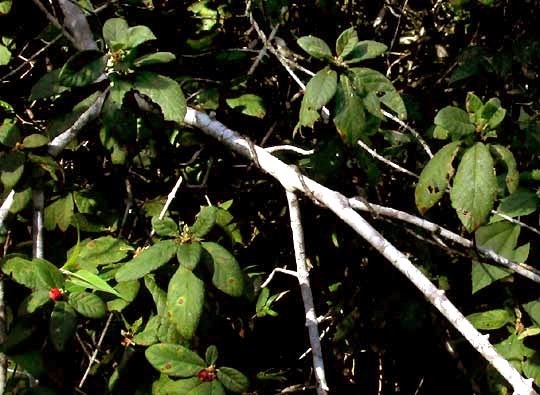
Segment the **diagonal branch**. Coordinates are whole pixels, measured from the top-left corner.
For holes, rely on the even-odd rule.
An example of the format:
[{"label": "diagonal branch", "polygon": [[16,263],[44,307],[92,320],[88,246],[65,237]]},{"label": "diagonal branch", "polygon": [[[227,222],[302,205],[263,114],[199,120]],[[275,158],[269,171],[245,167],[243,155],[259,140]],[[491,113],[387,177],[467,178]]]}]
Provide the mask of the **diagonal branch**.
[{"label": "diagonal branch", "polygon": [[[524,379],[516,369],[489,343],[488,339],[477,330],[450,301],[442,290],[437,289],[421,271],[412,264],[410,260],[390,243],[351,207],[348,199],[340,193],[329,189],[304,176],[305,184],[319,201],[332,211],[367,241],[410,280],[423,294],[450,322],[467,340],[513,387],[516,394],[523,395],[530,395],[537,394],[533,389],[532,385],[533,379]],[[252,159],[252,153],[247,140],[221,123],[189,107],[184,120],[189,125],[199,128],[206,133],[242,155]],[[251,145],[254,149],[262,169],[275,178],[289,191],[297,190],[306,193],[298,175],[295,170],[267,152],[263,148]]]}]

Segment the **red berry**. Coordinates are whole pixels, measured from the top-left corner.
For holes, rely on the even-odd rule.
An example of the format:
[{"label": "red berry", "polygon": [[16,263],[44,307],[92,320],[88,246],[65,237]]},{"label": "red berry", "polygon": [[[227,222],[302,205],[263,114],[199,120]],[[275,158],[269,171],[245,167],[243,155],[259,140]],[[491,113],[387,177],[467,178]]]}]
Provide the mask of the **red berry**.
[{"label": "red berry", "polygon": [[52,301],[57,301],[60,297],[62,293],[58,288],[52,288],[51,290],[50,288],[49,295],[48,293],[50,299],[54,300]]},{"label": "red berry", "polygon": [[200,381],[206,382],[210,382],[216,379],[216,374],[214,373],[214,369],[210,368],[205,368],[198,373],[198,377]]}]

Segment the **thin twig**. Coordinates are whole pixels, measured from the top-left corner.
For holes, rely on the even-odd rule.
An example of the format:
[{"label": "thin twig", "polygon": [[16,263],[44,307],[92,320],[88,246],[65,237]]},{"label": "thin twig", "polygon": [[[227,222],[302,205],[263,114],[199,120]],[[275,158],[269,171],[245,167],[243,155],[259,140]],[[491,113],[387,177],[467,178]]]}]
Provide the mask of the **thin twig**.
[{"label": "thin twig", "polygon": [[264,149],[269,153],[273,153],[279,151],[291,151],[297,153],[301,155],[310,155],[314,154],[315,150],[314,149],[308,150],[301,149],[301,148],[290,145],[281,145],[279,146],[268,147]]},{"label": "thin twig", "polygon": [[540,234],[539,230],[524,223],[496,210],[491,210],[491,213],[499,216],[512,223],[517,224],[535,233]]},{"label": "thin twig", "polygon": [[101,335],[95,350],[94,351],[90,360],[87,368],[79,384],[78,388],[82,388],[86,379],[95,360],[97,356],[98,351],[104,339],[106,333],[108,329],[110,323],[114,314],[110,313],[103,331]]},{"label": "thin twig", "polygon": [[399,171],[414,177],[418,179],[418,175],[402,167],[397,164],[390,161],[385,158],[377,153],[376,151],[367,146],[360,138],[357,142],[360,146],[370,154],[377,159],[398,170]]},{"label": "thin twig", "polygon": [[400,119],[392,114],[386,111],[381,109],[381,112],[388,118],[399,124],[401,126],[412,133],[415,137],[420,143],[430,158],[434,157],[428,145],[419,133]]},{"label": "thin twig", "polygon": [[320,395],[326,394],[329,389],[326,382],[323,358],[319,335],[317,320],[309,278],[309,274],[306,265],[304,238],[298,199],[294,192],[286,191],[287,198],[290,216],[290,222],[292,231],[295,254],[297,278],[300,285],[305,312],[306,325],[308,328],[309,336],[312,352],[313,363],[317,385],[317,393]]},{"label": "thin twig", "polygon": [[[267,51],[265,43],[264,45],[263,43],[263,47],[259,52],[255,60],[247,74],[249,76],[251,76],[254,72],[258,65],[262,59],[266,54]],[[279,27],[279,23],[274,26],[268,38],[268,41],[271,41],[274,37]]]},{"label": "thin twig", "polygon": [[287,269],[277,267],[279,268],[274,268],[273,270],[266,280],[261,284],[261,288],[266,288],[273,278],[276,272],[279,272],[290,275],[294,277],[297,277],[297,273],[298,272]]},{"label": "thin twig", "polygon": [[78,45],[75,39],[64,27],[45,7],[39,0],[32,0],[40,9],[46,16],[53,25],[63,32],[63,35],[70,41],[71,41],[74,46],[77,47]]},{"label": "thin twig", "polygon": [[[168,208],[175,197],[178,190],[183,180],[184,179],[180,176],[177,181],[175,185],[171,191],[168,195],[168,198],[159,216],[159,220],[161,220],[164,218],[166,211],[167,213]],[[150,235],[151,238],[155,233],[155,231],[153,228]]]},{"label": "thin twig", "polygon": [[32,191],[32,197],[34,209],[33,214],[33,258],[43,258],[44,256],[43,240],[44,218],[44,191],[40,189],[36,189]]},{"label": "thin twig", "polygon": [[4,223],[6,219],[12,204],[13,204],[13,200],[15,192],[14,190],[11,190],[0,207],[0,231],[3,231],[5,227]]},{"label": "thin twig", "polygon": [[[470,249],[475,248],[474,243],[470,240],[463,237],[434,223],[402,211],[370,203],[371,208],[380,215],[386,216],[410,223],[432,232],[434,235],[438,235]],[[520,275],[540,284],[540,271],[526,264],[516,262],[509,260],[489,249],[481,247],[477,247],[478,252],[497,263],[510,269]],[[353,197],[349,202],[354,209],[366,211],[369,210],[365,203]]]},{"label": "thin twig", "polygon": [[16,73],[27,64],[29,63],[46,50],[62,37],[63,35],[61,32],[60,34],[56,36],[53,40],[48,43],[29,58],[27,59],[21,64],[10,72],[0,79],[0,82],[3,82]]}]

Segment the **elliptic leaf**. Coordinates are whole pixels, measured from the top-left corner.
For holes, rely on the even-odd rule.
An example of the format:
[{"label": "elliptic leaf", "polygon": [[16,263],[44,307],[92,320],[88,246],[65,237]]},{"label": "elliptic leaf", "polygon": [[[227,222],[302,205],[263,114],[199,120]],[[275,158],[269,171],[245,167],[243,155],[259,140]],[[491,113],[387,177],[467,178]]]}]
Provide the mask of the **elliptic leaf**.
[{"label": "elliptic leaf", "polygon": [[248,390],[249,385],[249,381],[247,377],[236,369],[228,367],[222,367],[217,370],[217,377],[223,384],[226,388],[233,392],[243,393]]},{"label": "elliptic leaf", "polygon": [[167,317],[174,322],[179,333],[187,339],[191,339],[197,328],[204,304],[204,283],[190,271],[185,268],[180,266],[169,282],[167,297]]},{"label": "elliptic leaf", "polygon": [[523,308],[527,313],[532,321],[534,325],[540,327],[540,300],[532,300],[532,301],[522,305]]},{"label": "elliptic leaf", "polygon": [[505,278],[512,275],[512,270],[502,267],[479,262],[473,261],[471,273],[472,287],[472,294],[473,294],[486,287],[492,283],[500,279]]},{"label": "elliptic leaf", "polygon": [[449,180],[453,177],[455,170],[452,163],[459,150],[460,140],[446,145],[436,153],[423,169],[420,175],[415,191],[415,200],[417,208],[422,215],[430,208],[437,203],[444,194],[449,184]]},{"label": "elliptic leaf", "polygon": [[163,113],[165,120],[175,121],[179,123],[183,122],[186,111],[186,103],[185,98],[177,82],[167,77],[157,74],[148,72],[137,73],[133,87],[141,93],[148,96],[153,102],[159,105]]},{"label": "elliptic leaf", "polygon": [[73,215],[74,205],[72,196],[73,195],[69,194],[65,196],[58,199],[47,207],[45,209],[45,218],[44,223],[47,230],[51,231],[55,229],[57,225],[64,233],[71,223],[71,220]]},{"label": "elliptic leaf", "polygon": [[510,194],[514,193],[517,189],[519,184],[519,173],[517,169],[517,165],[514,157],[511,151],[507,148],[501,145],[491,145],[490,148],[492,153],[498,158],[503,161],[507,169],[507,174],[505,179],[508,190]]},{"label": "elliptic leaf", "polygon": [[474,133],[475,129],[474,125],[470,120],[469,114],[463,110],[457,107],[447,106],[439,111],[436,116],[434,122],[436,125],[448,130],[453,140],[457,140]]},{"label": "elliptic leaf", "polygon": [[128,37],[128,24],[124,19],[120,18],[111,18],[106,21],[103,27],[103,36],[108,46],[111,50],[115,50],[121,48],[125,48],[127,43]]},{"label": "elliptic leaf", "polygon": [[[9,48],[2,44],[0,44],[0,66],[3,66],[8,65],[12,57],[11,50],[10,52]],[[1,2],[0,4],[1,6]]]},{"label": "elliptic leaf", "polygon": [[143,43],[147,41],[156,39],[155,35],[152,32],[148,27],[140,25],[142,26],[135,26],[127,29],[127,35],[126,48],[134,48]]},{"label": "elliptic leaf", "polygon": [[106,304],[109,311],[121,311],[131,303],[135,298],[138,293],[140,286],[139,280],[133,280],[122,282],[117,284],[114,288],[122,297],[107,302]]},{"label": "elliptic leaf", "polygon": [[15,119],[5,119],[0,127],[0,143],[9,147],[15,147],[16,143],[20,142],[21,136],[19,128]]},{"label": "elliptic leaf", "polygon": [[306,105],[313,110],[318,110],[323,106],[329,102],[336,92],[337,82],[337,72],[327,67],[319,71],[308,83],[305,90],[303,101],[306,101]]},{"label": "elliptic leaf", "polygon": [[353,27],[345,30],[341,33],[336,41],[336,52],[340,60],[346,57],[355,47],[358,42],[358,37],[357,33]]},{"label": "elliptic leaf", "polygon": [[166,217],[160,220],[159,217],[152,217],[152,226],[155,231],[157,235],[164,237],[175,237],[179,236],[178,227],[177,223],[170,217]]},{"label": "elliptic leaf", "polygon": [[112,294],[118,297],[122,297],[123,296],[113,288],[104,280],[96,274],[89,272],[86,270],[80,270],[75,273],[70,273],[70,281],[75,284],[87,288],[108,293]]},{"label": "elliptic leaf", "polygon": [[176,253],[177,245],[174,240],[163,240],[146,249],[133,259],[122,266],[115,275],[116,281],[120,282],[138,279],[155,270],[168,262]]},{"label": "elliptic leaf", "polygon": [[161,323],[161,316],[155,315],[150,318],[146,325],[144,330],[138,333],[133,337],[133,341],[138,345],[147,346],[157,343],[158,339],[157,334],[158,329]]},{"label": "elliptic leaf", "polygon": [[375,41],[368,40],[364,40],[357,43],[351,52],[346,56],[343,57],[346,58],[345,63],[350,64],[356,63],[365,60],[374,58],[384,53],[388,48],[386,45]]},{"label": "elliptic leaf", "polygon": [[66,343],[74,334],[76,329],[77,319],[75,311],[70,305],[65,302],[60,301],[55,303],[51,316],[49,326],[49,336],[55,349],[59,351],[63,351]]},{"label": "elliptic leaf", "polygon": [[297,40],[298,45],[311,56],[312,56],[318,59],[331,58],[332,54],[330,47],[320,38],[309,35],[302,37]]},{"label": "elliptic leaf", "polygon": [[239,228],[232,215],[225,208],[219,207],[216,213],[216,225],[220,227],[229,237],[232,243],[242,243],[242,236]]},{"label": "elliptic leaf", "polygon": [[107,57],[103,55],[100,51],[94,50],[88,50],[79,52],[71,57],[62,68],[59,75],[59,83],[64,86],[69,87],[79,87],[87,85],[93,82],[103,74],[107,61]]},{"label": "elliptic leaf", "polygon": [[167,296],[166,292],[159,287],[155,281],[154,275],[146,275],[144,278],[144,282],[146,287],[151,294],[157,309],[158,315],[164,315],[166,308],[166,302]]},{"label": "elliptic leaf", "polygon": [[11,190],[17,183],[21,177],[23,173],[24,169],[25,156],[22,152],[14,151],[9,152],[4,152],[0,153],[0,180],[4,186],[4,190],[7,191]]},{"label": "elliptic leaf", "polygon": [[32,263],[37,276],[43,287],[48,289],[55,288],[63,288],[64,284],[64,276],[56,266],[49,262],[43,259],[33,259]]},{"label": "elliptic leaf", "polygon": [[12,1],[10,0],[3,0],[1,1],[0,2],[0,15],[4,15],[8,14],[11,9],[12,3]]},{"label": "elliptic leaf", "polygon": [[305,126],[306,127],[313,128],[315,123],[320,117],[319,113],[315,110],[310,107],[307,103],[307,101],[302,100],[301,107],[299,113],[299,120],[292,134],[295,135],[297,130],[301,127]]},{"label": "elliptic leaf", "polygon": [[487,147],[481,143],[477,143],[465,151],[459,166],[455,177],[450,195],[452,204],[465,228],[470,232],[474,231],[485,221],[491,210],[496,196],[497,183],[492,158]]},{"label": "elliptic leaf", "polygon": [[32,88],[31,90],[30,99],[31,100],[42,98],[46,98],[60,94],[68,89],[67,87],[63,86],[60,82],[59,76],[62,69],[60,68],[51,71],[44,74]]},{"label": "elliptic leaf", "polygon": [[42,289],[46,287],[37,276],[33,263],[29,260],[17,256],[13,256],[3,260],[1,266],[2,272],[12,277],[14,281],[31,289]]},{"label": "elliptic leaf", "polygon": [[175,324],[168,318],[166,314],[160,317],[160,324],[157,333],[157,337],[160,343],[179,344],[185,340],[180,334],[177,329]]},{"label": "elliptic leaf", "polygon": [[156,52],[158,53],[153,53],[145,55],[140,57],[134,61],[134,66],[138,67],[142,67],[155,64],[160,64],[167,63],[176,59],[176,57],[173,53],[169,52]]},{"label": "elliptic leaf", "polygon": [[203,242],[202,245],[205,250],[209,253],[212,258],[213,264],[213,274],[212,281],[215,286],[223,292],[229,295],[237,297],[242,295],[244,288],[244,275],[236,259],[230,252],[220,245],[214,242]]},{"label": "elliptic leaf", "polygon": [[468,92],[466,100],[466,109],[468,113],[475,113],[480,109],[482,108],[483,104],[480,98],[479,98],[474,94],[472,92]]},{"label": "elliptic leaf", "polygon": [[104,317],[106,312],[106,306],[102,299],[98,296],[92,293],[84,292],[78,293],[70,293],[69,297],[68,302],[77,312],[86,317],[91,318],[96,318],[96,319]]},{"label": "elliptic leaf", "polygon": [[202,245],[198,242],[193,242],[189,243],[183,244],[178,245],[177,250],[177,258],[181,266],[182,266],[191,271],[193,271],[199,262],[201,257],[202,249]]},{"label": "elliptic leaf", "polygon": [[353,145],[364,135],[369,134],[368,126],[365,117],[364,107],[362,99],[356,92],[353,87],[349,78],[344,75],[340,75],[340,80],[337,86],[336,95],[336,113],[334,119],[334,123],[342,139],[346,144]]},{"label": "elliptic leaf", "polygon": [[206,368],[205,361],[195,353],[182,345],[161,343],[153,345],[147,348],[145,352],[145,356],[152,366],[163,374],[179,377],[189,377],[196,376],[202,369]]},{"label": "elliptic leaf", "polygon": [[28,149],[41,147],[47,144],[48,144],[49,140],[46,136],[39,134],[32,134],[30,135],[25,137],[23,141],[23,144],[24,148],[30,148]]},{"label": "elliptic leaf", "polygon": [[513,314],[506,310],[502,309],[493,310],[475,313],[468,315],[467,318],[476,329],[488,330],[492,330],[501,328],[508,323],[511,323],[515,321]]},{"label": "elliptic leaf", "polygon": [[[538,209],[538,196],[534,192],[521,188],[503,200],[498,208],[498,211],[508,216],[514,217],[529,215]],[[492,222],[503,220],[503,217],[495,216],[492,220]]]},{"label": "elliptic leaf", "polygon": [[[70,266],[64,268],[69,270],[78,269],[85,269],[92,272],[100,266],[118,262],[126,257],[133,248],[124,241],[111,236],[105,236],[95,239],[89,239],[83,240],[80,244],[77,256],[73,258],[73,262]],[[76,251],[76,247],[72,247],[67,254],[69,260]]]},{"label": "elliptic leaf", "polygon": [[210,345],[207,349],[205,354],[205,358],[207,365],[215,365],[216,362],[218,357],[218,351],[216,346],[214,345]]},{"label": "elliptic leaf", "polygon": [[198,237],[204,237],[214,226],[216,222],[217,210],[216,206],[206,206],[201,208],[200,212],[198,214],[195,222],[189,229],[191,233]]},{"label": "elliptic leaf", "polygon": [[479,115],[487,124],[491,129],[495,128],[501,123],[505,116],[506,110],[503,108],[501,106],[500,100],[496,98],[491,98],[493,99],[488,100],[482,108]]},{"label": "elliptic leaf", "polygon": [[31,314],[37,310],[37,309],[45,304],[50,301],[49,290],[45,289],[40,289],[42,290],[37,290],[33,292],[25,298],[21,304],[18,309],[18,314],[20,315]]},{"label": "elliptic leaf", "polygon": [[232,98],[226,99],[226,102],[231,108],[240,110],[242,114],[259,118],[261,119],[265,117],[266,113],[266,110],[263,99],[259,96],[252,94],[245,94],[236,98]]}]

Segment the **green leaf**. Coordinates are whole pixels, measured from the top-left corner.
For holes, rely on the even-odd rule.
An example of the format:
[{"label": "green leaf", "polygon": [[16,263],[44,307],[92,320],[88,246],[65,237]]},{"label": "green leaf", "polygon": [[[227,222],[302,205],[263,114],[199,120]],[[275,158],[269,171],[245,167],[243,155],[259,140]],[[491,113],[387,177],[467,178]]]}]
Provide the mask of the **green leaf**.
[{"label": "green leaf", "polygon": [[236,222],[234,222],[234,218],[221,204],[216,213],[216,225],[220,227],[229,237],[232,243],[242,243],[242,237],[241,232]]},{"label": "green leaf", "polygon": [[313,110],[318,110],[330,101],[336,92],[337,84],[337,73],[329,67],[326,67],[319,71],[308,83],[305,90],[303,101],[306,101],[306,105]]},{"label": "green leaf", "polygon": [[268,299],[270,295],[270,291],[268,287],[262,288],[256,303],[256,312],[257,314],[263,311],[263,310],[266,306]]},{"label": "green leaf", "polygon": [[507,174],[505,179],[508,190],[510,194],[514,193],[517,189],[519,184],[519,173],[517,169],[517,165],[514,156],[511,151],[507,148],[501,145],[490,145],[490,149],[492,153],[494,153],[495,157],[501,160],[505,165],[507,169]]},{"label": "green leaf", "polygon": [[368,40],[364,40],[357,43],[354,47],[352,51],[346,56],[343,57],[350,60],[345,60],[345,64],[351,64],[361,62],[361,61],[374,58],[384,53],[388,48],[386,45],[375,41]]},{"label": "green leaf", "polygon": [[327,59],[332,57],[332,53],[330,47],[320,38],[309,35],[302,37],[297,40],[298,45],[311,56],[312,56],[318,59]]},{"label": "green leaf", "polygon": [[64,288],[64,276],[56,266],[49,262],[43,259],[37,259],[35,258],[31,261],[37,276],[42,286],[48,289],[55,288]]},{"label": "green leaf", "polygon": [[449,132],[453,140],[457,140],[474,133],[475,129],[474,125],[470,120],[469,114],[463,110],[457,107],[447,106],[438,112],[434,120],[435,125],[442,127]]},{"label": "green leaf", "polygon": [[508,323],[511,323],[515,321],[513,314],[506,310],[502,309],[493,310],[475,313],[471,314],[466,317],[476,329],[488,330],[492,330],[501,328]]},{"label": "green leaf", "polygon": [[169,52],[157,52],[142,56],[138,58],[134,61],[134,66],[138,67],[142,67],[155,64],[161,64],[170,62],[176,59],[176,57],[173,53]]},{"label": "green leaf", "polygon": [[119,297],[123,296],[113,288],[104,280],[97,275],[86,270],[80,270],[76,272],[69,274],[71,282],[77,285],[87,288],[112,294]]},{"label": "green leaf", "polygon": [[[103,105],[102,114],[105,126],[109,128],[115,126],[118,122],[119,119],[122,119],[120,113],[125,95],[133,89],[132,83],[121,80],[115,82],[111,85],[111,89],[109,94]],[[104,144],[109,150],[111,147],[104,143]]]},{"label": "green leaf", "polygon": [[207,367],[206,366],[205,361],[196,354],[184,346],[172,344],[164,344],[162,343],[153,345],[147,348],[145,352],[145,355],[150,364],[156,369],[162,373],[172,376],[181,377],[191,377],[197,375],[199,371]]},{"label": "green leaf", "polygon": [[167,383],[164,387],[164,393],[172,395],[174,394],[197,395],[225,395],[225,390],[220,382],[216,380],[209,382],[202,382],[196,377],[186,379],[182,379]]},{"label": "green leaf", "polygon": [[[4,341],[2,345],[2,351],[8,351],[31,337],[38,328],[37,327],[34,322],[27,318],[18,319],[14,324],[10,325],[8,336]],[[12,352],[9,353],[12,354]]]},{"label": "green leaf", "polygon": [[12,5],[12,1],[10,0],[3,0],[1,1],[0,2],[0,15],[5,15],[9,13],[11,9]]},{"label": "green leaf", "polygon": [[30,135],[25,137],[23,141],[23,144],[24,148],[28,148],[29,149],[41,147],[47,144],[48,144],[49,140],[47,137],[40,134],[32,134]]},{"label": "green leaf", "polygon": [[56,302],[51,315],[49,326],[49,336],[53,345],[57,351],[63,351],[66,343],[75,333],[77,321],[76,314],[73,308],[65,302]]},{"label": "green leaf", "polygon": [[201,243],[197,242],[193,242],[189,243],[183,244],[178,245],[177,250],[177,258],[181,266],[182,266],[191,271],[193,271],[199,262],[201,257],[202,249]]},{"label": "green leaf", "polygon": [[84,269],[93,272],[97,268],[101,266],[117,262],[125,258],[133,248],[124,241],[111,236],[106,236],[95,239],[88,239],[81,241],[78,252],[76,246],[70,249],[67,254],[70,259],[76,253],[72,264],[68,267],[63,267],[68,270],[77,269]]},{"label": "green leaf", "polygon": [[94,50],[88,50],[79,52],[71,57],[62,68],[58,77],[61,85],[69,87],[81,87],[92,83],[103,74],[107,61],[107,56],[104,56],[100,51]]},{"label": "green leaf", "polygon": [[197,216],[195,223],[189,227],[190,232],[196,236],[200,238],[205,236],[214,226],[216,222],[217,210],[216,206],[203,206]]},{"label": "green leaf", "polygon": [[375,70],[367,68],[352,68],[350,70],[352,74],[352,83],[357,93],[364,95],[370,92],[373,92],[380,96],[380,101],[391,110],[398,114],[400,119],[406,119],[407,113],[405,105],[403,101],[390,80],[381,73]]},{"label": "green leaf", "polygon": [[59,95],[69,89],[60,83],[59,75],[62,70],[63,69],[59,68],[46,73],[40,78],[36,84],[32,87],[30,96],[30,100],[33,100],[43,98],[47,98],[53,96]]},{"label": "green leaf", "polygon": [[212,281],[215,286],[223,292],[229,295],[237,297],[241,296],[244,290],[244,281],[243,272],[234,256],[227,250],[220,245],[214,242],[203,242],[202,245],[205,250],[210,254],[213,262],[213,272]]},{"label": "green leaf", "polygon": [[85,317],[98,319],[104,317],[106,312],[106,306],[102,299],[98,296],[92,293],[84,292],[74,292],[69,295],[68,303],[79,313]]},{"label": "green leaf", "polygon": [[21,134],[16,119],[5,119],[0,127],[0,143],[9,147],[15,147],[16,143],[20,142],[21,138]]},{"label": "green leaf", "polygon": [[38,277],[35,271],[34,265],[31,261],[18,256],[10,257],[9,256],[2,261],[1,268],[4,274],[11,276],[14,281],[31,289],[43,289],[45,286]]},{"label": "green leaf", "polygon": [[261,119],[265,117],[266,113],[266,110],[263,99],[259,96],[252,94],[245,94],[236,98],[232,98],[226,99],[226,102],[231,108],[236,109],[241,111],[241,113],[250,116],[256,117]]},{"label": "green leaf", "polygon": [[480,98],[479,98],[471,92],[467,92],[466,104],[466,108],[467,112],[474,114],[475,113],[483,107],[483,104]]},{"label": "green leaf", "polygon": [[140,25],[142,26],[136,26],[132,27],[127,30],[127,35],[126,48],[134,48],[143,43],[147,41],[154,40],[156,39],[155,35],[152,32],[148,27]]},{"label": "green leaf", "polygon": [[218,351],[216,346],[214,345],[210,345],[207,349],[205,354],[205,358],[207,365],[215,365],[216,362],[218,357]]},{"label": "green leaf", "polygon": [[523,361],[527,356],[532,356],[536,351],[525,346],[523,342],[519,340],[516,334],[512,334],[501,342],[495,345],[496,350],[506,359],[513,362]]},{"label": "green leaf", "polygon": [[145,327],[143,331],[138,333],[134,336],[132,340],[138,345],[145,346],[149,346],[153,344],[157,343],[158,339],[157,336],[157,332],[161,323],[161,317],[157,315],[150,318]]},{"label": "green leaf", "polygon": [[179,123],[183,122],[186,111],[186,102],[183,94],[177,82],[167,77],[157,74],[149,72],[142,72],[137,74],[132,88],[137,90],[142,94],[146,95],[155,103],[159,105],[163,113],[165,120],[175,121]]},{"label": "green leaf", "polygon": [[241,393],[246,392],[249,386],[249,382],[248,378],[239,371],[233,368],[227,367],[222,367],[217,370],[217,377],[223,384],[226,388],[233,392]]},{"label": "green leaf", "polygon": [[202,311],[204,303],[204,283],[190,271],[180,266],[171,279],[169,283],[167,295],[167,317],[174,322],[179,333],[187,339],[191,339],[196,331]]},{"label": "green leaf", "polygon": [[140,286],[139,280],[133,280],[129,281],[118,283],[114,288],[122,297],[107,302],[106,304],[109,311],[121,311],[131,303],[135,298],[138,293]]},{"label": "green leaf", "polygon": [[457,141],[446,145],[436,153],[423,169],[420,175],[415,191],[415,200],[417,208],[422,215],[429,209],[439,201],[446,191],[448,187],[449,181],[453,176],[455,171],[452,163],[458,152],[462,141]]},{"label": "green leaf", "polygon": [[12,54],[9,48],[2,44],[0,44],[0,66],[3,66],[8,65],[12,58]]},{"label": "green leaf", "polygon": [[8,191],[12,189],[17,183],[23,174],[25,161],[25,156],[22,152],[14,151],[9,152],[0,152],[0,180],[4,186],[4,190]]},{"label": "green leaf", "polygon": [[19,315],[31,314],[35,312],[39,308],[45,304],[50,301],[49,290],[45,289],[41,289],[33,292],[25,298],[19,307],[18,311]]},{"label": "green leaf", "polygon": [[[528,215],[536,211],[538,207],[538,197],[535,193],[523,188],[520,188],[510,196],[502,200],[500,205],[497,211],[511,217],[515,217]],[[495,215],[491,222],[503,220],[503,218]]]},{"label": "green leaf", "polygon": [[532,300],[532,301],[525,304],[522,304],[523,309],[526,311],[532,321],[536,326],[540,326],[540,300]]},{"label": "green leaf", "polygon": [[160,325],[157,332],[157,337],[160,342],[164,343],[177,344],[185,341],[185,340],[178,331],[175,323],[170,320],[166,315],[162,316],[160,321]]},{"label": "green leaf", "polygon": [[340,80],[337,86],[336,95],[336,105],[334,123],[343,141],[351,146],[356,144],[361,137],[369,134],[368,125],[365,116],[363,101],[359,95],[357,94],[348,77],[344,75],[340,75]]},{"label": "green leaf", "polygon": [[492,98],[484,105],[480,111],[479,117],[486,121],[487,125],[492,129],[497,127],[501,123],[504,118],[506,113],[505,109],[501,107],[500,100],[496,98]]},{"label": "green leaf", "polygon": [[15,214],[21,211],[27,207],[29,203],[32,199],[32,187],[27,187],[26,189],[19,191],[21,192],[16,192],[13,198],[13,202],[9,210],[10,213]]},{"label": "green leaf", "polygon": [[345,30],[341,33],[336,41],[336,52],[339,57],[339,60],[343,60],[346,56],[350,54],[355,47],[358,42],[358,37],[357,33],[353,27]]},{"label": "green leaf", "polygon": [[497,183],[493,165],[493,160],[487,147],[481,143],[477,143],[465,151],[458,168],[450,194],[452,205],[456,211],[462,223],[469,232],[476,230],[486,219],[492,209],[496,194]]},{"label": "green leaf", "polygon": [[144,278],[144,282],[146,287],[151,294],[157,309],[158,315],[164,315],[166,311],[166,307],[167,293],[158,286],[155,280],[153,275],[145,275]]},{"label": "green leaf", "polygon": [[109,48],[114,51],[120,48],[125,48],[128,40],[128,24],[124,19],[120,18],[111,18],[106,21],[103,27],[103,36]]},{"label": "green leaf", "polygon": [[505,268],[498,266],[473,261],[472,266],[471,274],[472,286],[472,294],[473,294],[486,287],[492,283],[500,279],[508,277],[513,273],[510,269]]},{"label": "green leaf", "polygon": [[319,113],[311,108],[307,103],[307,101],[302,100],[301,106],[299,114],[299,119],[298,123],[295,127],[293,132],[293,136],[295,135],[297,130],[301,127],[304,126],[308,127],[313,128],[315,123],[320,117]]},{"label": "green leaf", "polygon": [[71,223],[71,220],[73,215],[74,205],[72,195],[71,193],[67,195],[58,199],[47,207],[45,209],[45,221],[44,219],[45,228],[50,231],[54,230],[58,226],[61,231],[65,232]]},{"label": "green leaf", "polygon": [[164,265],[176,254],[177,244],[174,240],[163,240],[146,249],[133,259],[122,266],[115,275],[116,281],[120,282],[138,279]]},{"label": "green leaf", "polygon": [[176,222],[170,217],[166,217],[160,220],[159,217],[152,217],[152,226],[155,231],[157,235],[164,237],[175,237],[179,236],[178,226]]}]

